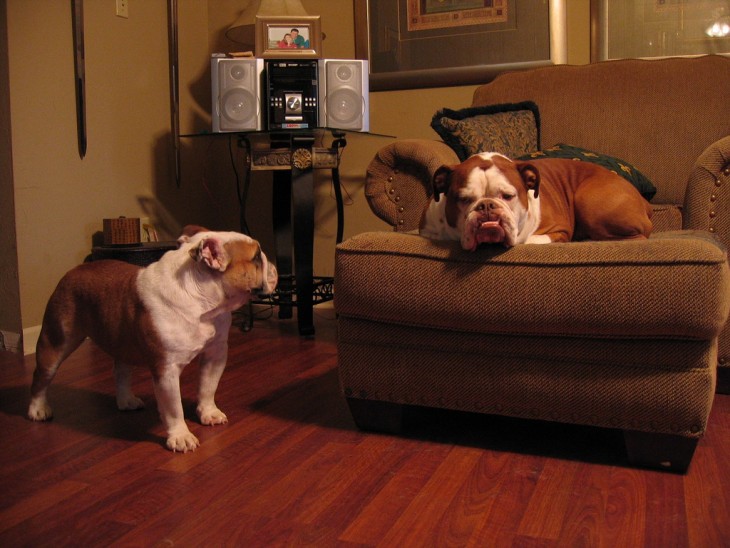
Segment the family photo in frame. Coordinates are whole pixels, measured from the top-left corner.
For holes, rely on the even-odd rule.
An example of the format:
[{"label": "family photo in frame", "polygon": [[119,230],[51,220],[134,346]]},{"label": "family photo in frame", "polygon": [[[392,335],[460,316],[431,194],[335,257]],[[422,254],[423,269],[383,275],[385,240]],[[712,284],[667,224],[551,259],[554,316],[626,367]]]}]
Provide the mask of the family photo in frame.
[{"label": "family photo in frame", "polygon": [[256,16],[255,52],[257,57],[266,58],[320,58],[322,54],[321,44],[322,40],[320,16]]}]

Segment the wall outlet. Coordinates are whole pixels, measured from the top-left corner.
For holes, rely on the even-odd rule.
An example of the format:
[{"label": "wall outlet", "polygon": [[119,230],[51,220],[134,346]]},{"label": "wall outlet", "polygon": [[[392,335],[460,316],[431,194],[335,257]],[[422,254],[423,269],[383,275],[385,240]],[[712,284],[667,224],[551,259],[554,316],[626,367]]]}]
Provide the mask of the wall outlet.
[{"label": "wall outlet", "polygon": [[120,17],[127,18],[129,17],[129,0],[116,0],[116,15]]}]

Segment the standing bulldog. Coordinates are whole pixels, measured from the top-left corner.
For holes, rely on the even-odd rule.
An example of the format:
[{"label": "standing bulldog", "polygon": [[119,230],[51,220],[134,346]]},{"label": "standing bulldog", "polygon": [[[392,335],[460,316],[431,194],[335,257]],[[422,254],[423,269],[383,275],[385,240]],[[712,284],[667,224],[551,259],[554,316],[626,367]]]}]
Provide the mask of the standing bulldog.
[{"label": "standing bulldog", "polygon": [[480,243],[500,243],[507,247],[522,243],[545,243],[587,239],[604,240],[647,238],[652,231],[651,206],[629,182],[607,169],[592,163],[563,159],[541,159],[528,162],[511,160],[497,153],[479,153],[457,165],[440,167],[433,177],[433,196],[422,217],[419,234],[433,239],[459,240],[465,250],[474,251]]},{"label": "standing bulldog", "polygon": [[179,380],[182,369],[200,354],[200,378],[197,413],[202,424],[210,425],[226,423],[228,418],[216,405],[214,398],[218,383],[227,362],[228,334],[232,319],[231,313],[247,302],[253,293],[272,293],[277,283],[277,271],[268,261],[255,240],[236,232],[214,232],[192,226],[185,229],[178,249],[165,253],[160,260],[144,268],[120,261],[102,260],[83,264],[69,271],[61,280],[48,301],[36,350],[36,367],[33,378],[28,417],[39,421],[51,419],[52,411],[47,399],[47,390],[60,364],[88,337],[114,358],[114,373],[117,391],[117,407],[122,410],[132,410],[145,406],[131,391],[131,365],[147,365],[151,370],[159,412],[167,434],[166,446],[173,451],[194,450],[200,442],[189,430],[184,419]]}]

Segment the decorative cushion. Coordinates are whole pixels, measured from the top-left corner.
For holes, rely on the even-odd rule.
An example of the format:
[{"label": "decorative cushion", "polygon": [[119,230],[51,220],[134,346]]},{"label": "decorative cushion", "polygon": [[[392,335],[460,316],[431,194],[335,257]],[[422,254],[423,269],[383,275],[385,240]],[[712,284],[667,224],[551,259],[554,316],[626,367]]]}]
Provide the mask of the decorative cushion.
[{"label": "decorative cushion", "polygon": [[617,158],[585,149],[561,143],[549,148],[523,155],[515,159],[525,160],[547,158],[555,158],[570,159],[598,164],[623,177],[637,188],[644,198],[650,201],[655,194],[657,189],[645,175],[628,162]]},{"label": "decorative cushion", "polygon": [[484,152],[499,152],[509,157],[516,157],[540,149],[539,122],[539,110],[534,102],[528,102],[472,107],[459,110],[441,109],[432,117],[431,126],[439,135],[456,153],[462,161],[475,153]]}]

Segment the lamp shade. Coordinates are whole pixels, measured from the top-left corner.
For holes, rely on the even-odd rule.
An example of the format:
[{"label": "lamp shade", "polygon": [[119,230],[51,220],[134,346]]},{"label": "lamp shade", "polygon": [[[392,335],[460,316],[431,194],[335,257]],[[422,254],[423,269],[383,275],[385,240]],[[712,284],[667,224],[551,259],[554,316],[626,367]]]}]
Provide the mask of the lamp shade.
[{"label": "lamp shade", "polygon": [[304,8],[300,0],[250,0],[244,8],[236,20],[228,29],[225,34],[228,39],[234,42],[248,46],[253,48],[255,41],[255,19],[256,15],[267,16],[307,16],[308,14]]}]

